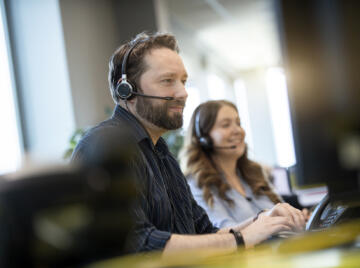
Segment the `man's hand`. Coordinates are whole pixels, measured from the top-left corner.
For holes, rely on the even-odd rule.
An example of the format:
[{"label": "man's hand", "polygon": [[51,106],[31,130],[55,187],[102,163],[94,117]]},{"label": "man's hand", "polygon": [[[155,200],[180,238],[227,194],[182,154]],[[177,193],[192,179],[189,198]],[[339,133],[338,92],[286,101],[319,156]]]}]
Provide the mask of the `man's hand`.
[{"label": "man's hand", "polygon": [[309,220],[312,214],[312,212],[310,212],[307,208],[303,208],[305,209],[302,209],[302,212],[304,216],[306,222]]},{"label": "man's hand", "polygon": [[306,222],[306,220],[305,216],[303,212],[297,209],[286,203],[278,203],[271,209],[260,214],[260,216],[264,214],[271,217],[275,217],[280,216],[285,217],[289,219],[291,224],[292,224],[292,231],[298,231],[296,232],[302,231],[304,230]]},{"label": "man's hand", "polygon": [[272,235],[278,233],[282,231],[303,231],[304,229],[306,220],[303,212],[293,207],[286,203],[277,203],[273,208],[269,210],[259,214],[257,220],[246,227],[239,230],[244,238],[246,248],[251,247],[265,240]]},{"label": "man's hand", "polygon": [[240,231],[243,237],[245,244],[245,248],[250,248],[259,243],[265,240],[270,236],[281,231],[291,231],[294,226],[290,219],[286,217],[282,216],[272,216],[266,215],[266,211],[265,213],[261,213],[256,221],[241,230]]}]

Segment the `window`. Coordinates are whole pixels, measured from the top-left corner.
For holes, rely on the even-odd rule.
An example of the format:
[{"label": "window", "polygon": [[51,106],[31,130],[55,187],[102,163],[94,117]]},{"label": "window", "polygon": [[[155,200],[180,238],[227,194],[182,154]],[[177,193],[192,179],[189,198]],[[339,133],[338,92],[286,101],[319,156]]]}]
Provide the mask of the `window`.
[{"label": "window", "polygon": [[209,95],[210,99],[215,100],[225,99],[225,84],[223,80],[218,76],[214,74],[209,74],[207,77],[207,84],[209,92]]},{"label": "window", "polygon": [[0,123],[1,127],[0,136],[0,175],[6,173],[13,172],[20,167],[21,153],[19,138],[19,128],[17,124],[16,108],[15,103],[15,93],[12,86],[12,82],[10,72],[10,65],[7,42],[6,41],[5,16],[3,8],[1,4],[0,21]]},{"label": "window", "polygon": [[287,167],[294,165],[296,162],[293,141],[288,97],[287,93],[286,80],[284,72],[281,68],[270,68],[267,72],[266,80],[267,88],[267,93],[269,101],[270,111],[275,142],[277,160],[278,166]]},{"label": "window", "polygon": [[245,140],[248,146],[248,156],[251,158],[255,157],[254,156],[253,151],[254,145],[253,147],[252,131],[250,122],[250,118],[248,105],[248,101],[247,90],[245,85],[242,79],[237,79],[234,83],[234,87],[236,99],[236,103],[239,113],[241,124],[246,133]]},{"label": "window", "polygon": [[184,111],[184,122],[183,124],[184,130],[187,130],[189,126],[192,115],[197,106],[200,104],[200,94],[198,88],[197,88],[193,86],[188,86],[190,87],[186,87],[186,89],[188,93],[188,97],[186,103],[186,105]]}]

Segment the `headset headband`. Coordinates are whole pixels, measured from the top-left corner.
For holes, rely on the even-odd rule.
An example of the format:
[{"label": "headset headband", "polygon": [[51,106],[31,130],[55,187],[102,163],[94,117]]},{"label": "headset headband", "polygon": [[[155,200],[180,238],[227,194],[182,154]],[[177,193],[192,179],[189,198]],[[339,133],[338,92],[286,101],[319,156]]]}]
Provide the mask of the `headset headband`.
[{"label": "headset headband", "polygon": [[201,111],[200,106],[197,112],[196,111],[195,120],[195,133],[198,139],[200,139],[202,135],[201,136],[200,123],[200,109]]},{"label": "headset headband", "polygon": [[139,44],[144,42],[148,40],[150,38],[147,38],[143,39],[135,40],[133,44],[128,50],[124,56],[122,66],[121,75],[122,79],[126,79],[127,77],[126,70],[128,59],[131,53],[135,47]]}]

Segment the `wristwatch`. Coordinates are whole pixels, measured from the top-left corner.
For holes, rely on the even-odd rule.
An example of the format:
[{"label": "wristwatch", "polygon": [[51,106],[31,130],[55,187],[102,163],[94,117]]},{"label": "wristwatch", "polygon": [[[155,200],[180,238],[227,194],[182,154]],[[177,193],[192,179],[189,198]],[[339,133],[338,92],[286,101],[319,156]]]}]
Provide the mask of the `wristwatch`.
[{"label": "wristwatch", "polygon": [[230,229],[229,232],[230,233],[234,235],[236,242],[236,243],[238,247],[243,246],[245,245],[244,240],[240,232],[238,231],[232,230],[234,229]]}]

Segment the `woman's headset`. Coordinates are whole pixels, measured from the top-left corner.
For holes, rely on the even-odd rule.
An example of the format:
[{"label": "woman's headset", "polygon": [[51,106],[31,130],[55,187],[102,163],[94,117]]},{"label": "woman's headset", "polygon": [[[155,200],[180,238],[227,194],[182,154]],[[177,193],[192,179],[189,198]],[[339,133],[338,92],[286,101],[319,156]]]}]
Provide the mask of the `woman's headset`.
[{"label": "woman's headset", "polygon": [[202,135],[201,133],[200,122],[200,106],[196,113],[195,118],[195,133],[197,138],[199,142],[201,147],[206,150],[209,150],[213,148],[213,143],[210,137]]},{"label": "woman's headset", "polygon": [[196,112],[195,119],[195,133],[200,145],[203,149],[208,151],[208,152],[216,148],[217,149],[234,149],[238,146],[234,145],[226,146],[214,146],[213,142],[210,136],[207,135],[207,136],[201,134],[200,121],[200,106]]}]

